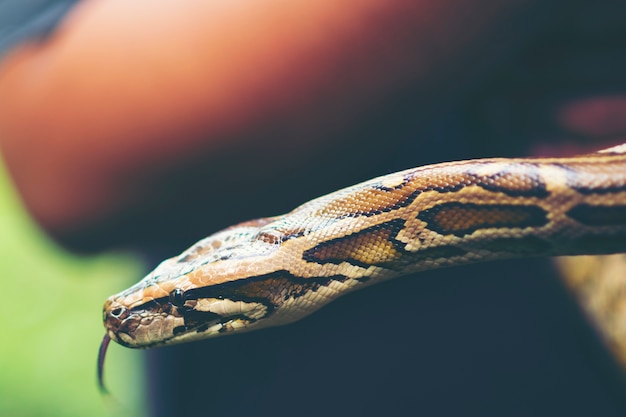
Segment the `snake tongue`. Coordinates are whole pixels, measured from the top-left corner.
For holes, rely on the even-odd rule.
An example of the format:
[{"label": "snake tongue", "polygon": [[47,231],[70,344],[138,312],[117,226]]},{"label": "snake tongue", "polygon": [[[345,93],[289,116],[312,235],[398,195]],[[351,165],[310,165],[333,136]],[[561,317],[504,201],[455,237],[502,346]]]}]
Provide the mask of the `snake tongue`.
[{"label": "snake tongue", "polygon": [[97,367],[97,374],[98,386],[100,391],[104,396],[110,394],[105,386],[103,377],[104,375],[104,362],[108,346],[111,340],[110,336],[106,333],[100,345],[98,356]]}]

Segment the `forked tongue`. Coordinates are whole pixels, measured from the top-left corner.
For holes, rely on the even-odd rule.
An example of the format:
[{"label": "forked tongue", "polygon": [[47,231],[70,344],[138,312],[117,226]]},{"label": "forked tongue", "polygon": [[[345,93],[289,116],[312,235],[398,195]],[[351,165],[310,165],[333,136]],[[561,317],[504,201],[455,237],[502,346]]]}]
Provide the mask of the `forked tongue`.
[{"label": "forked tongue", "polygon": [[98,356],[97,369],[97,374],[98,386],[101,394],[105,396],[109,396],[110,394],[106,387],[104,383],[104,363],[106,354],[111,338],[106,333],[100,345]]}]

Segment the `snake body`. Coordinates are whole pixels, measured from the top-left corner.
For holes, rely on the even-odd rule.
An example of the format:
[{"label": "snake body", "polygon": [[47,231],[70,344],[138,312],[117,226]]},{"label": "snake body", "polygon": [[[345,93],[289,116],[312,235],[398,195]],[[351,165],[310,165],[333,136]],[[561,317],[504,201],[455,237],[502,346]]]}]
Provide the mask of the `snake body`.
[{"label": "snake body", "polygon": [[203,239],[178,256],[165,261],[137,284],[107,300],[104,307],[104,321],[108,337],[127,347],[144,348],[190,341],[293,322],[311,313],[345,293],[379,282],[418,271],[505,258],[626,252],[626,148],[625,144],[592,154],[565,158],[483,159],[444,163],[416,168],[380,177],[313,200],[282,216],[254,220],[234,226]]}]

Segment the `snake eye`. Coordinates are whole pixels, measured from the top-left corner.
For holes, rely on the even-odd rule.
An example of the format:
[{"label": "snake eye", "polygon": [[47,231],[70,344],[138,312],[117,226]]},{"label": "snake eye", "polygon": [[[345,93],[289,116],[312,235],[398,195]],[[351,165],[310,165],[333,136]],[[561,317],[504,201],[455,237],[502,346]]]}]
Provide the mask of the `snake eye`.
[{"label": "snake eye", "polygon": [[169,300],[171,304],[177,307],[183,307],[184,304],[186,299],[184,291],[178,288],[176,288],[170,292],[169,296]]}]

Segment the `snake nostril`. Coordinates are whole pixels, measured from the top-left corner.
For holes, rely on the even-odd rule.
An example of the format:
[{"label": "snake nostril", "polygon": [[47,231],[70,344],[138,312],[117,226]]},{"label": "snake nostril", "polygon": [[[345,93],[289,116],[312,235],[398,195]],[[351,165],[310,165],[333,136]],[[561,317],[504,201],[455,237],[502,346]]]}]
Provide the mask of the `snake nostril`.
[{"label": "snake nostril", "polygon": [[125,309],[122,307],[118,307],[110,311],[110,315],[115,318],[119,318],[123,313]]}]

